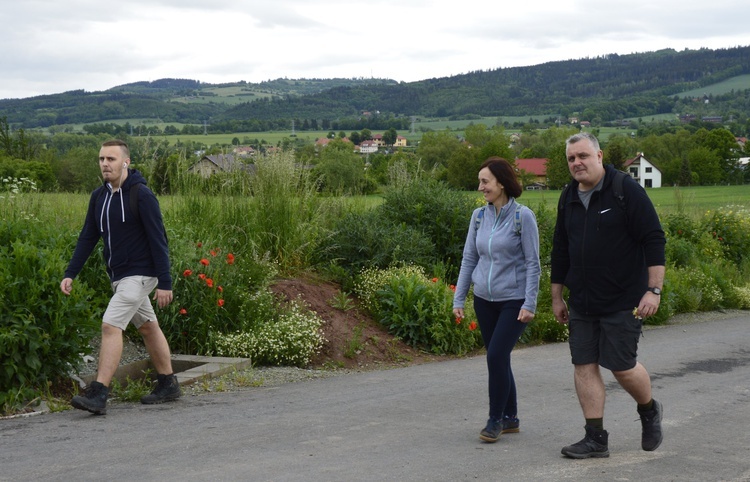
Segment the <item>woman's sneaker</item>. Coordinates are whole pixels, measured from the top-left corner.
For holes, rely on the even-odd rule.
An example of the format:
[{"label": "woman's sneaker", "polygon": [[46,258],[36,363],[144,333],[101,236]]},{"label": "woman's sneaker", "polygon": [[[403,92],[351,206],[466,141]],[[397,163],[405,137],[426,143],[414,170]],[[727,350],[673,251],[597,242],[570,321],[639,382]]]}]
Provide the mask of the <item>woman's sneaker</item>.
[{"label": "woman's sneaker", "polygon": [[515,417],[504,416],[502,420],[502,427],[501,434],[514,433],[520,433],[520,423],[519,418]]},{"label": "woman's sneaker", "polygon": [[503,423],[502,419],[492,417],[488,419],[486,427],[480,432],[480,439],[486,442],[492,443],[496,442],[499,438],[503,430]]}]

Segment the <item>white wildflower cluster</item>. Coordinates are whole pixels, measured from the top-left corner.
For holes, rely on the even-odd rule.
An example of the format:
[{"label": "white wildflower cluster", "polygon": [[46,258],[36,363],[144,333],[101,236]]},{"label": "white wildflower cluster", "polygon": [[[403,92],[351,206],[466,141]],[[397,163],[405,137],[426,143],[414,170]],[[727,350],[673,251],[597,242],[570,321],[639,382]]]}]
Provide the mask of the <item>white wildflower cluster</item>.
[{"label": "white wildflower cluster", "polygon": [[738,308],[743,309],[750,309],[750,285],[740,287],[736,286],[734,288],[735,294],[739,302]]},{"label": "white wildflower cluster", "polygon": [[404,265],[391,267],[385,269],[373,268],[364,268],[354,284],[354,291],[357,295],[360,301],[361,305],[371,313],[376,313],[379,309],[379,305],[377,297],[377,292],[389,283],[392,278],[398,276],[407,276],[416,275],[426,277],[424,268],[413,265]]},{"label": "white wildflower cluster", "polygon": [[218,335],[216,339],[216,351],[219,356],[242,357],[250,357],[254,364],[277,366],[288,365],[303,367],[309,364],[313,356],[318,353],[326,341],[320,329],[324,321],[317,315],[297,302],[293,302],[288,305],[288,311],[280,314],[276,320],[270,320],[257,326],[253,332],[239,332],[234,334]]},{"label": "white wildflower cluster", "polygon": [[15,195],[24,192],[37,192],[36,182],[28,178],[23,178],[3,178],[0,190]]}]

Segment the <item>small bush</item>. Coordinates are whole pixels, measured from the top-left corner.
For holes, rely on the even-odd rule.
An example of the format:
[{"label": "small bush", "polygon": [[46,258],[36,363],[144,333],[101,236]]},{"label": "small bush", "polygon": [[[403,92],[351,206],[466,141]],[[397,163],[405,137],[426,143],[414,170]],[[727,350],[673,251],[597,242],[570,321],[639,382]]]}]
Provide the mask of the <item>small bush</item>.
[{"label": "small bush", "polygon": [[160,324],[174,352],[191,354],[210,354],[215,348],[212,342],[214,335],[232,333],[246,328],[241,312],[250,291],[265,286],[276,272],[273,263],[238,257],[222,247],[199,242],[188,245],[176,242],[177,249],[172,249],[173,265],[177,272],[173,279],[174,302],[159,314]]},{"label": "small bush", "polygon": [[0,320],[0,357],[3,361],[0,373],[0,406],[8,407],[46,386],[47,382],[54,381],[77,369],[82,355],[90,352],[89,342],[100,330],[98,298],[92,289],[79,280],[75,283],[73,293],[68,297],[61,293],[59,286],[65,267],[68,250],[64,236],[56,235],[39,223],[23,224],[23,235],[7,225],[0,236],[0,256],[4,261],[0,265],[0,300],[3,310]]},{"label": "small bush", "polygon": [[406,185],[389,189],[384,196],[384,203],[377,208],[378,213],[390,224],[411,226],[424,235],[435,247],[436,261],[445,264],[447,280],[457,278],[460,262],[472,212],[475,207],[475,201],[464,192],[452,189],[446,184],[430,179],[417,179]]},{"label": "small bush", "polygon": [[384,270],[369,271],[362,274],[367,278],[358,284],[359,290],[364,296],[364,305],[373,310],[375,318],[388,329],[389,333],[398,337],[408,344],[416,347],[420,346],[434,353],[441,354],[464,354],[481,345],[481,339],[476,322],[465,322],[455,319],[452,312],[453,289],[441,282],[436,278],[428,279],[420,268],[412,267],[403,267]]},{"label": "small bush", "polygon": [[669,283],[669,288],[674,294],[674,313],[680,313],[687,312],[708,311],[719,308],[723,299],[721,291],[712,278],[696,268],[677,268],[667,269],[665,285]]},{"label": "small bush", "polygon": [[745,210],[739,210],[730,208],[714,211],[710,211],[704,216],[703,223],[704,229],[720,242],[726,258],[739,266],[750,251],[750,214]]},{"label": "small bush", "polygon": [[435,249],[429,238],[414,228],[402,223],[391,223],[373,211],[362,213],[348,213],[333,228],[334,234],[329,241],[330,245],[327,249],[321,251],[321,261],[332,262],[343,269],[346,275],[353,278],[364,268],[385,268],[394,264],[407,263],[427,267],[434,263],[436,259]]},{"label": "small bush", "polygon": [[256,322],[255,326],[250,331],[214,335],[217,356],[250,357],[254,365],[287,365],[303,367],[309,364],[312,359],[321,349],[325,340],[320,330],[323,320],[313,312],[309,310],[299,301],[294,301],[283,306],[276,306],[271,294],[267,292],[255,298],[255,302],[266,306],[267,313],[277,312],[277,315]]}]

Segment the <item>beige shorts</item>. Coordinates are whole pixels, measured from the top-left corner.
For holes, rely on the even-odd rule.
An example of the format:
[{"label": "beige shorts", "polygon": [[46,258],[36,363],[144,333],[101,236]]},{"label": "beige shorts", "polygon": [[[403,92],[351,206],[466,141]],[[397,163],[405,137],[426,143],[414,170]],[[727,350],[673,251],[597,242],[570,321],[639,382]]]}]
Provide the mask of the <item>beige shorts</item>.
[{"label": "beige shorts", "polygon": [[143,324],[149,321],[157,321],[156,315],[148,295],[157,287],[158,279],[154,277],[140,276],[131,276],[112,283],[113,295],[103,316],[103,322],[124,330],[131,321],[136,328],[140,328]]}]

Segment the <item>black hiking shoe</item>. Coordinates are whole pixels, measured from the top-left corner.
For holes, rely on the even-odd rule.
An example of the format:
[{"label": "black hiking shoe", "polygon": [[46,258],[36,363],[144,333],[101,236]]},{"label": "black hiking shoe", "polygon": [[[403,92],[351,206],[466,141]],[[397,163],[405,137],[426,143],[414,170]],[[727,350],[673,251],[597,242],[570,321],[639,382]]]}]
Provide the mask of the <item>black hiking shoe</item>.
[{"label": "black hiking shoe", "polygon": [[560,452],[567,457],[578,459],[591,458],[598,458],[609,457],[608,444],[608,431],[596,429],[593,427],[585,426],[586,436],[580,441],[574,444],[564,447]]},{"label": "black hiking shoe", "polygon": [[491,418],[488,419],[486,427],[480,432],[480,439],[486,442],[492,443],[496,442],[499,438],[502,432],[503,428],[503,423],[502,419],[495,418]]},{"label": "black hiking shoe", "polygon": [[97,415],[102,415],[106,414],[106,405],[109,392],[109,388],[97,381],[93,381],[86,388],[83,396],[74,396],[71,401],[71,405],[76,409],[85,410]]},{"label": "black hiking shoe", "polygon": [[178,399],[181,395],[180,385],[175,374],[167,375],[157,374],[157,385],[152,393],[141,398],[141,404],[158,404]]},{"label": "black hiking shoe", "polygon": [[502,427],[501,434],[514,433],[520,433],[520,422],[518,418],[514,417],[504,416],[502,420]]},{"label": "black hiking shoe", "polygon": [[637,410],[641,420],[642,428],[642,449],[646,451],[654,451],[659,447],[663,439],[661,424],[663,411],[662,404],[654,399],[652,410],[646,411]]}]

